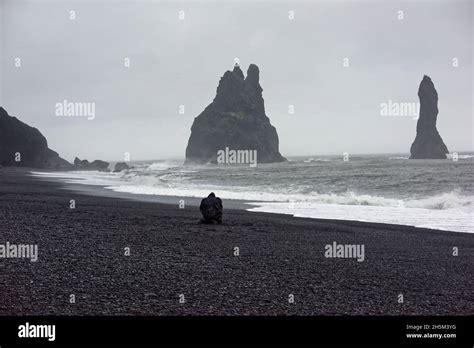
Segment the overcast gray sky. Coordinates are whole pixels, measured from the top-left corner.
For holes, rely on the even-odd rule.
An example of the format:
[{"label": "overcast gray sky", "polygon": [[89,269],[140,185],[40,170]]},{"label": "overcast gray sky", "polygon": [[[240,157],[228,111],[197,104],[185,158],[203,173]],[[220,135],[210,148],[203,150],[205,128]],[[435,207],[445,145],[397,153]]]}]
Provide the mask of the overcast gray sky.
[{"label": "overcast gray sky", "polygon": [[[1,103],[10,114],[39,129],[47,137],[50,147],[70,161],[76,156],[92,159],[121,160],[124,152],[130,152],[132,159],[183,158],[193,120],[214,98],[218,81],[225,71],[232,68],[236,56],[245,72],[250,62],[259,65],[267,116],[278,130],[282,155],[408,152],[415,136],[416,122],[412,117],[384,117],[380,115],[380,104],[386,102],[418,102],[417,89],[424,74],[431,76],[439,95],[438,129],[450,151],[474,150],[472,81],[473,77],[473,6],[472,1],[246,1],[194,1],[176,2],[154,1],[46,1],[1,0],[1,40],[2,76]],[[96,109],[95,119],[55,116],[55,104],[65,99],[72,102],[94,102]],[[125,57],[130,57],[130,68],[124,66]],[[185,114],[179,114],[179,105],[185,105]],[[76,20],[70,20],[71,10],[75,10]],[[16,58],[21,58],[21,67],[15,67]],[[294,105],[294,115],[288,112],[289,105]],[[453,68],[453,58],[458,58],[458,66]],[[289,11],[294,11],[294,20],[289,19]],[[349,66],[343,67],[344,58],[348,58]],[[184,11],[184,20],[179,20],[180,11]]]}]

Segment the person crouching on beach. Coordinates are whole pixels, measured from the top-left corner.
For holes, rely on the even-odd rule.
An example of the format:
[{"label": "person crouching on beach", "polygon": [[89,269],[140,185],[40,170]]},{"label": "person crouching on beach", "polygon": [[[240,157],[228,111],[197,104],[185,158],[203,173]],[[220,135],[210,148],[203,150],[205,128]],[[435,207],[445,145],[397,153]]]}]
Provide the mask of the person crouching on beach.
[{"label": "person crouching on beach", "polygon": [[200,210],[203,216],[201,222],[208,223],[216,222],[218,223],[222,223],[222,215],[223,207],[222,200],[218,197],[212,192],[207,197],[202,200],[200,206]]}]

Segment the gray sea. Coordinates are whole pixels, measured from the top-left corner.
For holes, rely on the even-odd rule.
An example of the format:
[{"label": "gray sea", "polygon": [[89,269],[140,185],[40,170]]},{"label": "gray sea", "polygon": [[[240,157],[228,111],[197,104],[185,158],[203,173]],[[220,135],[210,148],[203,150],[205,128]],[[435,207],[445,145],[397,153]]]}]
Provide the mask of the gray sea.
[{"label": "gray sea", "polygon": [[36,173],[36,175],[55,177],[70,183],[104,186],[108,189],[131,194],[192,197],[205,197],[212,191],[223,199],[236,199],[249,201],[248,210],[289,214],[302,217],[364,221],[396,224],[464,232],[474,232],[474,153],[460,153],[457,157],[444,160],[409,160],[407,154],[365,155],[352,155],[345,159],[341,156],[312,156],[290,157],[287,163],[259,164],[255,167],[248,165],[222,164],[218,165],[184,166],[182,159],[148,161],[131,163],[135,168],[119,173],[80,172],[60,173]]}]

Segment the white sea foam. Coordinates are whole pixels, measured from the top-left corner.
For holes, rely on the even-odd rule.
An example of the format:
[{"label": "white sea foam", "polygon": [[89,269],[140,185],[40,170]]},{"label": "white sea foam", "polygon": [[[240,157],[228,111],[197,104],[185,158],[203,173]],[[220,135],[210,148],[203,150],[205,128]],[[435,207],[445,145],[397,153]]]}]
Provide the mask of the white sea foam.
[{"label": "white sea foam", "polygon": [[394,157],[389,157],[390,160],[408,160],[409,158],[410,157],[398,156],[392,156]]},{"label": "white sea foam", "polygon": [[161,171],[176,167],[177,167],[176,163],[172,163],[165,161],[161,162],[157,162],[153,163],[146,167],[146,170],[149,171]]},{"label": "white sea foam", "polygon": [[304,203],[281,203],[277,202],[265,203],[252,203],[257,206],[249,211],[288,214],[298,217],[302,217],[324,219],[347,220],[404,225],[451,231],[474,233],[474,216],[472,210],[460,211],[450,210],[436,210],[421,208],[403,208],[372,206],[349,206],[330,204]]},{"label": "white sea foam", "polygon": [[[467,159],[474,158],[474,155],[472,154],[458,154],[457,156],[459,161],[459,159]],[[447,154],[447,158],[450,159],[454,158],[452,153],[451,154]]]},{"label": "white sea foam", "polygon": [[321,162],[328,162],[331,160],[327,158],[309,158],[303,161],[304,163]]},{"label": "white sea foam", "polygon": [[[474,197],[463,194],[457,189],[432,195],[426,194],[402,199],[383,194],[367,194],[351,191],[332,193],[311,192],[312,186],[307,191],[303,190],[298,181],[290,182],[283,185],[274,184],[271,179],[264,181],[264,185],[249,181],[248,185],[237,184],[234,175],[242,175],[246,179],[252,179],[253,171],[243,175],[241,171],[233,172],[226,172],[227,168],[217,168],[205,166],[197,167],[184,167],[175,161],[162,161],[154,163],[138,164],[132,169],[117,173],[110,173],[87,171],[52,173],[33,172],[33,175],[50,178],[74,184],[99,185],[114,191],[132,194],[192,197],[205,197],[212,191],[218,193],[221,198],[243,200],[257,202],[251,211],[258,211],[289,214],[302,217],[365,221],[406,225],[466,232],[474,232]],[[228,181],[216,180],[222,177],[229,177]],[[207,180],[209,175],[214,175],[213,179]],[[335,165],[329,162],[323,166]],[[307,162],[304,168],[312,164]],[[444,165],[453,165],[446,161]]]}]

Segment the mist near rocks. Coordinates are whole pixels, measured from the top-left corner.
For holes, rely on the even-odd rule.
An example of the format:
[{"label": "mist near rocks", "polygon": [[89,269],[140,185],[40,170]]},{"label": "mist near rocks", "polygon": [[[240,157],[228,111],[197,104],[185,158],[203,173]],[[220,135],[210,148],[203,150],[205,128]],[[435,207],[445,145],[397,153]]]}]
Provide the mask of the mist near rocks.
[{"label": "mist near rocks", "polygon": [[[89,159],[120,160],[127,151],[134,160],[184,157],[192,122],[214,98],[219,80],[226,70],[232,70],[236,57],[245,71],[251,63],[258,64],[266,111],[279,136],[282,156],[351,153],[408,153],[416,133],[416,121],[413,117],[381,116],[381,103],[395,102],[406,103],[418,102],[417,90],[424,74],[431,76],[439,95],[439,110],[437,127],[450,151],[473,151],[473,43],[473,4],[469,1],[337,1],[294,2],[280,1],[248,2],[187,1],[176,3],[164,1],[48,1],[0,0],[1,75],[0,103],[10,114],[39,129],[48,140],[49,146],[70,162],[76,156]],[[55,105],[64,101],[95,104],[95,117],[57,117]]]}]

